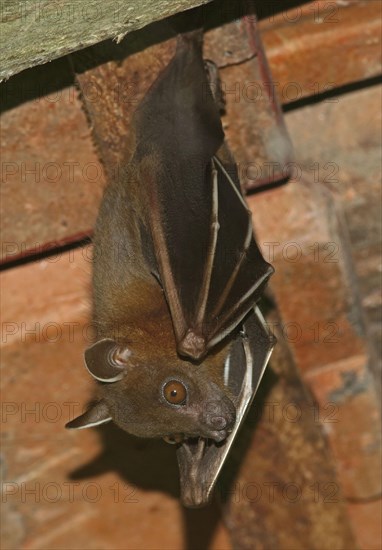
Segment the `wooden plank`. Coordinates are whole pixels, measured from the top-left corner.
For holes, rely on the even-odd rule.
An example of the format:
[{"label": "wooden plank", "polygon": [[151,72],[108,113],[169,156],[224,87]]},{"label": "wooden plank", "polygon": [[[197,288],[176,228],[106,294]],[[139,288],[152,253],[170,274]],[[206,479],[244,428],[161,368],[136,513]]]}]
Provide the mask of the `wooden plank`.
[{"label": "wooden plank", "polygon": [[32,66],[39,65],[110,38],[119,40],[126,34],[141,28],[153,22],[206,3],[210,0],[141,0],[137,2],[133,0],[66,0],[45,1],[25,0],[6,0],[1,3],[1,41],[2,61],[0,73],[0,81]]}]

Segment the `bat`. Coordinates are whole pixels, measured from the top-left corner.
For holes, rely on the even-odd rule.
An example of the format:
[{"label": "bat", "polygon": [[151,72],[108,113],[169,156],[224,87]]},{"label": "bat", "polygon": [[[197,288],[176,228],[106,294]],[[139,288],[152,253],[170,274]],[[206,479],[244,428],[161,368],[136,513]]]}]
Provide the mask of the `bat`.
[{"label": "bat", "polygon": [[98,384],[98,401],[82,415],[67,424],[67,428],[82,429],[113,421],[124,430],[138,437],[161,438],[175,445],[179,465],[182,501],[187,506],[200,506],[207,502],[222,466],[260,381],[275,341],[256,304],[274,270],[264,259],[254,239],[251,214],[242,195],[236,166],[224,139],[216,92],[211,85],[211,69],[208,73],[202,56],[203,32],[194,31],[178,36],[176,54],[148,91],[135,112],[132,133],[134,150],[121,175],[109,184],[101,204],[94,235],[93,283],[93,317],[97,340],[84,354],[86,368]]}]

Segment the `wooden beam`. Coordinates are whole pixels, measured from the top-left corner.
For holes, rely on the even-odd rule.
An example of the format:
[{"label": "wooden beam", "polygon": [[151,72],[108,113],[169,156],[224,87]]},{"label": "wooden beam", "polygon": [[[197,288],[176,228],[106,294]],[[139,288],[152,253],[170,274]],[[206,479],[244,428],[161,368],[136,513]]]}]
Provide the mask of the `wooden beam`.
[{"label": "wooden beam", "polygon": [[153,22],[209,2],[209,0],[141,0],[137,2],[133,0],[68,0],[43,1],[27,0],[4,0],[0,7],[2,65],[0,71],[0,81],[32,66],[39,65],[110,38],[119,41],[126,34],[141,28]]}]

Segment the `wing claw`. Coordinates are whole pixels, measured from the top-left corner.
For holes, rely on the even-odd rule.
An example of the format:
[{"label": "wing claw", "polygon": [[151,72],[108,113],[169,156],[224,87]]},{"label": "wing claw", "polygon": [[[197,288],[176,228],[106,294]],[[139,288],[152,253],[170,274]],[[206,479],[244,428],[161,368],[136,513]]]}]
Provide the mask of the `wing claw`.
[{"label": "wing claw", "polygon": [[197,360],[201,358],[205,354],[207,350],[206,341],[205,337],[199,334],[192,329],[189,329],[184,337],[178,345],[178,352],[183,355],[189,356]]}]

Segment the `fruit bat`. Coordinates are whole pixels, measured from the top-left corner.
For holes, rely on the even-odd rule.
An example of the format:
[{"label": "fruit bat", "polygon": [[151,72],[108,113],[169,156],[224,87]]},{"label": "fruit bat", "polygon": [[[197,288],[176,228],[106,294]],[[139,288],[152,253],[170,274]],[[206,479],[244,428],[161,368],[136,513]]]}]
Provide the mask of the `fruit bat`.
[{"label": "fruit bat", "polygon": [[212,63],[208,72],[202,57],[202,31],[194,31],[179,36],[174,57],[149,90],[135,112],[133,124],[134,152],[120,176],[110,183],[103,198],[95,228],[93,271],[93,310],[97,341],[85,353],[85,366],[98,383],[99,400],[86,413],[68,423],[67,427],[81,429],[113,421],[124,430],[138,437],[161,438],[176,445],[183,503],[189,507],[207,503],[218,475],[262,376],[274,342],[256,304],[273,270],[263,258],[253,236],[251,214],[242,196],[236,166],[224,139],[216,89],[211,85]]}]

